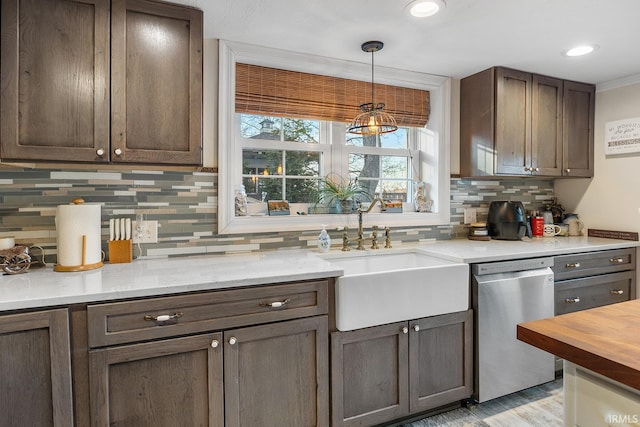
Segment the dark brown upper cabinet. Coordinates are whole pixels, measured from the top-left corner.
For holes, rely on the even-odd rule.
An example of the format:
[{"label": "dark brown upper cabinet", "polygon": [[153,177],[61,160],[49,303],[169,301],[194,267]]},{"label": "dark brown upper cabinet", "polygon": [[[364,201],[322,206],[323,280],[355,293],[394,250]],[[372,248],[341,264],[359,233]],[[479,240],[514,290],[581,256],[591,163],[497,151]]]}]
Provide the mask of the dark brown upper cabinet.
[{"label": "dark brown upper cabinet", "polygon": [[502,176],[593,177],[593,135],[595,87],[589,84],[577,83],[501,67],[494,67],[461,80],[461,176],[480,177]]},{"label": "dark brown upper cabinet", "polygon": [[202,112],[202,12],[190,7],[140,0],[2,0],[2,60],[0,78],[2,86],[0,124],[0,157],[4,160],[201,165]]}]

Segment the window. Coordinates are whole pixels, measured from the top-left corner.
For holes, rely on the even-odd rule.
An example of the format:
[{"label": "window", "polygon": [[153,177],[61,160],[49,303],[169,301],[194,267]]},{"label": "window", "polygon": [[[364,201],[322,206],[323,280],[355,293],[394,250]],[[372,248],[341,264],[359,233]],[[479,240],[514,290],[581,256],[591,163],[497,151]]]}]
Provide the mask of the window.
[{"label": "window", "polygon": [[[447,134],[443,124],[448,121],[448,79],[416,73],[404,73],[397,70],[385,73],[377,69],[377,76],[383,75],[387,80],[386,84],[409,84],[431,93],[431,119],[426,127],[405,126],[393,133],[376,136],[360,136],[347,133],[347,124],[343,121],[309,119],[304,117],[274,116],[253,111],[235,113],[235,69],[237,62],[311,73],[318,64],[326,67],[327,59],[220,41],[220,104],[218,221],[220,234],[271,231],[317,229],[321,223],[330,226],[357,226],[357,215],[308,214],[310,206],[314,204],[319,180],[328,175],[354,180],[388,200],[401,200],[406,206],[402,214],[368,213],[366,223],[392,226],[449,224],[449,175]],[[427,182],[429,198],[434,200],[433,213],[417,213],[412,207],[416,182]],[[240,183],[244,184],[250,203],[249,216],[235,217],[233,202],[233,189]],[[272,217],[264,215],[265,201],[285,199],[291,204],[291,215]],[[332,75],[343,78],[367,80],[370,69],[364,64],[358,75],[344,74],[345,62],[331,61]]]},{"label": "window", "polygon": [[319,180],[322,176],[322,164],[323,154],[329,147],[320,147],[320,122],[316,120],[274,117],[248,114],[237,114],[236,119],[240,127],[240,139],[237,143],[242,146],[242,182],[246,190],[249,203],[263,203],[269,200],[286,200],[292,203],[313,203]]},{"label": "window", "polygon": [[396,132],[379,135],[361,136],[347,134],[345,139],[348,156],[348,169],[350,179],[357,179],[372,194],[378,193],[386,200],[400,200],[404,202],[413,202],[413,190],[412,182],[419,180],[419,172],[413,173],[413,165],[411,148],[418,149],[415,138],[408,138],[420,130],[408,128],[399,128]]}]

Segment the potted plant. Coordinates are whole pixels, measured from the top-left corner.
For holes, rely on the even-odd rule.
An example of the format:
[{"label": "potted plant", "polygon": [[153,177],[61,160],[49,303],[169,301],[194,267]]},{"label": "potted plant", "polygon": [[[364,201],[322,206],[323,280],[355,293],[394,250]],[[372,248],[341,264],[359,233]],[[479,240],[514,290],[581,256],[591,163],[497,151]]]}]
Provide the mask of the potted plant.
[{"label": "potted plant", "polygon": [[355,180],[349,179],[348,181],[341,178],[336,178],[328,176],[320,182],[320,187],[318,191],[318,201],[324,204],[328,207],[334,207],[338,213],[349,213],[355,211],[357,206],[357,201],[367,200],[368,201],[372,199],[370,192],[366,188],[362,186]]}]

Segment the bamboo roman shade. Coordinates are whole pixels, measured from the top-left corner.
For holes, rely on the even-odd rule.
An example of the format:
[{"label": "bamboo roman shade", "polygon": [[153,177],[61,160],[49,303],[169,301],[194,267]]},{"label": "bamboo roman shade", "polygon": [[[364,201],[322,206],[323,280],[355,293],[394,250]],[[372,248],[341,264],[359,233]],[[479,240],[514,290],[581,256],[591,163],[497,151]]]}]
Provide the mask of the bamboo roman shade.
[{"label": "bamboo roman shade", "polygon": [[[359,105],[371,102],[371,82],[360,81],[238,63],[236,70],[235,112],[294,117],[333,121],[350,122],[360,111]],[[375,103],[385,103],[385,111],[394,116],[399,126],[416,127],[424,127],[428,121],[430,108],[428,91],[380,84],[375,84]]]}]

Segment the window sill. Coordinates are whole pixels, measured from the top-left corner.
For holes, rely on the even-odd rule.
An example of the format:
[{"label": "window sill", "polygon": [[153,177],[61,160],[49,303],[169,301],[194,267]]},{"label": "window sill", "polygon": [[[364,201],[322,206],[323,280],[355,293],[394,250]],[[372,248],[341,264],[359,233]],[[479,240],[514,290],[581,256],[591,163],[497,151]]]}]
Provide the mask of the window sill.
[{"label": "window sill", "polygon": [[[358,214],[348,214],[280,215],[274,216],[262,215],[256,216],[234,217],[224,229],[217,230],[219,234],[235,234],[290,231],[320,230],[323,223],[329,229],[334,229],[346,227],[353,229],[358,229]],[[364,228],[369,229],[374,225],[381,227],[427,226],[448,225],[450,221],[450,214],[409,212],[397,213],[372,212],[363,214]]]}]

